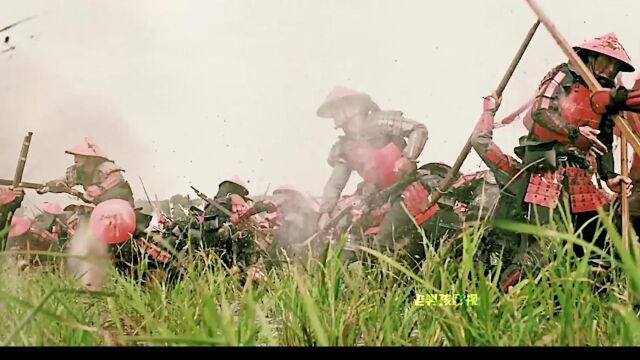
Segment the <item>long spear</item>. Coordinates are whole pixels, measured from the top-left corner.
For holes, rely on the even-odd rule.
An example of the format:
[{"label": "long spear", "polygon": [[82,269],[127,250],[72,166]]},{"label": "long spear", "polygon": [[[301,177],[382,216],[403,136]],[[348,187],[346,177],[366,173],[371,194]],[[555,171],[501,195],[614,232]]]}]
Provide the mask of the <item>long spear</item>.
[{"label": "long spear", "polygon": [[[624,186],[621,186],[621,194],[622,216],[622,225],[623,239],[626,249],[630,249],[630,220],[629,203],[629,199],[626,195],[626,191],[624,191]],[[623,176],[628,176],[628,143],[626,137],[623,135],[621,138],[621,146],[620,150],[621,154],[621,172]]]},{"label": "long spear", "polygon": [[[623,241],[627,250],[631,248],[630,216],[629,198],[626,196],[622,196],[621,199],[622,223],[622,231]],[[626,137],[621,134],[620,138],[621,172],[623,176],[629,176],[628,149],[628,143]],[[636,130],[638,118],[636,113],[626,112],[625,117],[632,122],[634,130]],[[616,80],[616,85],[620,86],[623,85],[621,76],[619,75]],[[636,86],[638,82],[640,78],[636,82]]]},{"label": "long spear", "polygon": [[[445,178],[436,189],[432,196],[426,209],[428,209],[435,205],[440,198],[449,187],[453,181],[454,175],[458,173],[462,165],[472,149],[471,140],[471,135],[467,141],[451,169]],[[497,96],[500,97],[505,89],[524,53],[531,41],[541,21],[537,20],[532,26],[507,70],[497,88],[496,91]]]}]

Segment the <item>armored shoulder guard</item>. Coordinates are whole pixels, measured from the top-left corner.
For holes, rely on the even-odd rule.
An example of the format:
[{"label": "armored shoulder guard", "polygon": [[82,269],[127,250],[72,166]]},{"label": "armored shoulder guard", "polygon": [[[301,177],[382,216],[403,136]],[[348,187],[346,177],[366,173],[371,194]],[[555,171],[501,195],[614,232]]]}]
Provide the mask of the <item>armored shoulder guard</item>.
[{"label": "armored shoulder guard", "polygon": [[418,123],[414,121],[406,119],[401,111],[384,110],[370,113],[370,119],[385,135],[396,136],[407,136],[408,134]]},{"label": "armored shoulder guard", "polygon": [[563,63],[558,65],[548,72],[544,77],[540,83],[538,89],[541,90],[552,80],[558,85],[564,85],[573,83],[576,75],[571,69],[567,63]]},{"label": "armored shoulder guard", "polygon": [[98,166],[97,171],[99,171],[102,176],[106,177],[116,172],[124,172],[124,169],[123,169],[118,166],[113,162],[109,161],[105,161]]},{"label": "armored shoulder guard", "polygon": [[64,180],[67,184],[68,185],[72,187],[78,183],[77,170],[75,166],[71,166],[66,169]]},{"label": "armored shoulder guard", "polygon": [[404,150],[404,155],[409,159],[415,161],[423,150],[428,138],[428,131],[425,125],[421,123],[404,117],[402,111],[394,111],[386,110],[374,112],[370,115],[380,132],[391,137],[399,137],[408,138],[406,146]]}]

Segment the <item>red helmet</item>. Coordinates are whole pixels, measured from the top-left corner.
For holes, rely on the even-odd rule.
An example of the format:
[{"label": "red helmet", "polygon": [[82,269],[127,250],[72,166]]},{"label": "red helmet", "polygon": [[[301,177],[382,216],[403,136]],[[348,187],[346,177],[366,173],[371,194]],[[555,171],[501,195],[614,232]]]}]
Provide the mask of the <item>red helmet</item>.
[{"label": "red helmet", "polygon": [[43,207],[43,211],[48,214],[53,215],[60,215],[64,213],[64,212],[61,206],[57,203],[48,203]]},{"label": "red helmet", "polygon": [[7,188],[0,188],[0,206],[8,204],[12,202],[16,199],[16,194],[11,190]]},{"label": "red helmet", "polygon": [[377,108],[377,106],[371,99],[369,95],[350,89],[340,86],[336,86],[328,95],[322,105],[318,108],[317,113],[318,116],[324,118],[330,118],[334,116],[337,109],[343,108],[346,106],[353,106],[357,108]]},{"label": "red helmet", "polygon": [[625,50],[614,33],[609,33],[595,38],[580,45],[574,47],[575,51],[584,50],[606,55],[619,61],[623,64],[621,71],[624,72],[634,72],[635,70],[631,63],[630,57]]},{"label": "red helmet", "polygon": [[68,154],[85,156],[102,158],[108,160],[106,153],[97,145],[93,139],[89,137],[85,137],[82,143],[78,144],[70,149],[64,152]]},{"label": "red helmet", "polygon": [[8,236],[10,238],[21,236],[27,233],[30,229],[32,224],[32,220],[26,217],[21,217],[15,216],[12,218],[10,230]]},{"label": "red helmet", "polygon": [[136,227],[136,215],[134,209],[127,201],[119,199],[111,199],[98,204],[93,211],[90,218],[90,226],[94,233],[103,241],[109,244],[117,244],[126,242],[135,231]]},{"label": "red helmet", "polygon": [[237,190],[238,195],[240,195],[244,197],[248,196],[249,193],[247,183],[239,177],[235,176],[230,179],[225,180],[220,183],[219,186],[219,190],[225,184],[231,184],[236,185],[235,187]]}]

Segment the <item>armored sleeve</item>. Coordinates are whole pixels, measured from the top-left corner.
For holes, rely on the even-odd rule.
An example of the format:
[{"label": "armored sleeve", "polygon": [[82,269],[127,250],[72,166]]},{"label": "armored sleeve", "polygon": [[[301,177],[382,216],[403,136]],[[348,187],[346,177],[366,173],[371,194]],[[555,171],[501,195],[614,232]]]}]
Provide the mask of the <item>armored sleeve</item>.
[{"label": "armored sleeve", "polygon": [[323,194],[320,207],[320,213],[330,213],[335,207],[344,188],[349,180],[352,170],[346,163],[338,163],[333,168],[332,174],[324,188]]},{"label": "armored sleeve", "polygon": [[561,65],[548,74],[541,83],[538,93],[535,98],[531,111],[534,124],[540,126],[546,130],[569,139],[573,144],[577,140],[580,134],[578,128],[564,120],[560,114],[559,108],[559,104],[562,98],[568,95],[568,90],[575,79],[566,65]]},{"label": "armored sleeve", "polygon": [[330,166],[333,167],[341,163],[346,163],[346,162],[343,156],[342,151],[343,144],[342,140],[337,141],[332,147],[329,152],[329,155],[327,161]]},{"label": "armored sleeve", "polygon": [[601,122],[599,128],[600,132],[596,137],[607,147],[607,151],[604,155],[597,157],[597,162],[598,172],[602,180],[608,180],[614,178],[620,174],[615,172],[613,152],[614,130],[615,123],[608,117]]},{"label": "armored sleeve", "polygon": [[71,166],[66,169],[64,176],[50,181],[46,182],[46,185],[50,187],[52,191],[56,191],[59,187],[65,186],[71,188],[78,185],[77,174],[77,170],[75,166]]},{"label": "armored sleeve", "polygon": [[498,183],[502,186],[506,185],[518,172],[519,162],[511,156],[504,154],[493,140],[493,113],[484,111],[471,137],[471,143],[472,147],[486,165],[493,173]]},{"label": "armored sleeve", "polygon": [[370,115],[382,132],[391,136],[399,136],[407,138],[407,144],[404,150],[404,155],[412,161],[416,161],[419,156],[422,152],[428,139],[428,129],[424,124],[404,117],[402,111],[392,111],[386,110],[384,111],[378,111],[374,112]]},{"label": "armored sleeve", "polygon": [[114,163],[109,161],[106,161],[99,165],[97,170],[98,172],[99,183],[94,185],[99,187],[101,194],[125,182],[123,174],[124,170],[119,167]]}]

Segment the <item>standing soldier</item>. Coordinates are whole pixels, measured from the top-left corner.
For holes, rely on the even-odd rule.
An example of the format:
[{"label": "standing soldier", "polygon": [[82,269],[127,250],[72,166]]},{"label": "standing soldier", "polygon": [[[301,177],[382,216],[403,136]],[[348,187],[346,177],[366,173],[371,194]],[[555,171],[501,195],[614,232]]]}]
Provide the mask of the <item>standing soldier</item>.
[{"label": "standing soldier", "polygon": [[64,152],[74,156],[74,165],[68,168],[64,177],[47,182],[44,188],[38,190],[39,195],[47,192],[60,193],[76,186],[81,185],[85,191],[84,200],[90,203],[98,204],[103,201],[111,199],[121,199],[127,201],[134,207],[134,200],[132,191],[129,184],[125,179],[123,175],[124,170],[116,165],[95,143],[91,138],[86,137],[83,142]]},{"label": "standing soldier", "polygon": [[[552,70],[541,83],[538,94],[530,112],[529,134],[525,141],[517,150],[522,152],[527,174],[522,196],[529,222],[548,224],[555,208],[563,203],[562,198],[568,198],[575,228],[579,228],[597,214],[597,209],[607,206],[610,200],[591,181],[595,172],[609,189],[628,197],[631,193],[630,178],[614,173],[614,160],[612,151],[614,118],[620,111],[640,112],[640,89],[627,90],[623,87],[615,87],[615,77],[620,72],[633,72],[634,68],[626,52],[614,34],[610,33],[575,47],[578,54],[605,90],[592,92],[572,65],[564,63]],[[597,223],[591,222],[583,231],[584,238],[590,240],[595,234]],[[595,242],[596,246],[604,249],[606,234],[602,233]],[[582,247],[576,246],[575,251],[579,257],[584,253]],[[596,162],[590,161],[590,155]]]},{"label": "standing soldier", "polygon": [[[475,128],[471,138],[471,145],[492,173],[500,192],[493,195],[497,197],[497,206],[491,209],[490,218],[526,222],[525,212],[518,196],[524,175],[522,162],[509,155],[505,154],[493,140],[494,116],[501,103],[495,92],[484,98],[483,107],[483,112]],[[487,269],[495,269],[502,253],[503,270],[500,284],[504,291],[521,279],[525,270],[531,271],[539,266],[540,251],[539,244],[532,238],[523,234],[518,235],[504,230],[492,228],[486,233],[478,249],[477,256]]]},{"label": "standing soldier", "polygon": [[48,203],[43,207],[42,212],[34,218],[31,230],[31,248],[43,251],[61,251],[68,238],[68,228],[66,224],[67,215],[58,203]]},{"label": "standing soldier", "polygon": [[[602,189],[598,189],[591,180],[595,172],[612,191],[621,193],[622,183],[629,184],[631,180],[614,172],[612,149],[613,137],[613,117],[621,110],[638,111],[638,91],[628,91],[622,87],[612,89],[616,75],[621,71],[633,71],[629,58],[613,33],[588,42],[575,48],[579,55],[606,90],[595,92],[590,91],[576,70],[569,63],[563,63],[550,72],[541,83],[538,94],[524,122],[529,130],[528,136],[523,137],[514,152],[523,160],[522,164],[504,153],[492,142],[493,116],[497,107],[495,96],[485,98],[484,112],[472,138],[472,144],[480,156],[493,172],[503,190],[498,208],[493,217],[542,224],[549,224],[554,209],[564,204],[563,198],[569,201],[573,225],[578,229],[597,214],[597,209],[607,206],[610,201]],[[535,250],[540,244],[531,244],[529,237],[521,235],[520,241],[512,241],[515,234],[493,229],[486,240],[488,246],[497,245],[505,246],[506,277],[505,289],[520,278],[523,266],[531,262],[518,259],[529,244]],[[592,223],[583,230],[584,239],[594,238],[596,224]],[[605,234],[601,234],[594,245],[604,248]],[[492,265],[496,262],[495,251],[489,251]],[[577,256],[583,256],[583,248],[575,246]],[[631,192],[628,185],[623,197]]]},{"label": "standing soldier", "polygon": [[[323,118],[333,118],[335,127],[343,129],[345,135],[340,137],[330,151],[328,162],[333,169],[331,176],[324,189],[320,207],[320,216],[317,224],[321,229],[325,227],[336,204],[353,171],[358,169],[358,165],[354,159],[359,148],[363,146],[369,146],[379,150],[389,144],[394,144],[403,150],[403,155],[394,166],[401,172],[408,173],[416,170],[416,162],[428,139],[428,132],[426,126],[416,121],[405,118],[401,111],[380,110],[367,94],[361,93],[342,87],[335,87],[317,111],[317,115]],[[369,183],[362,187],[365,194],[375,191]]]}]

